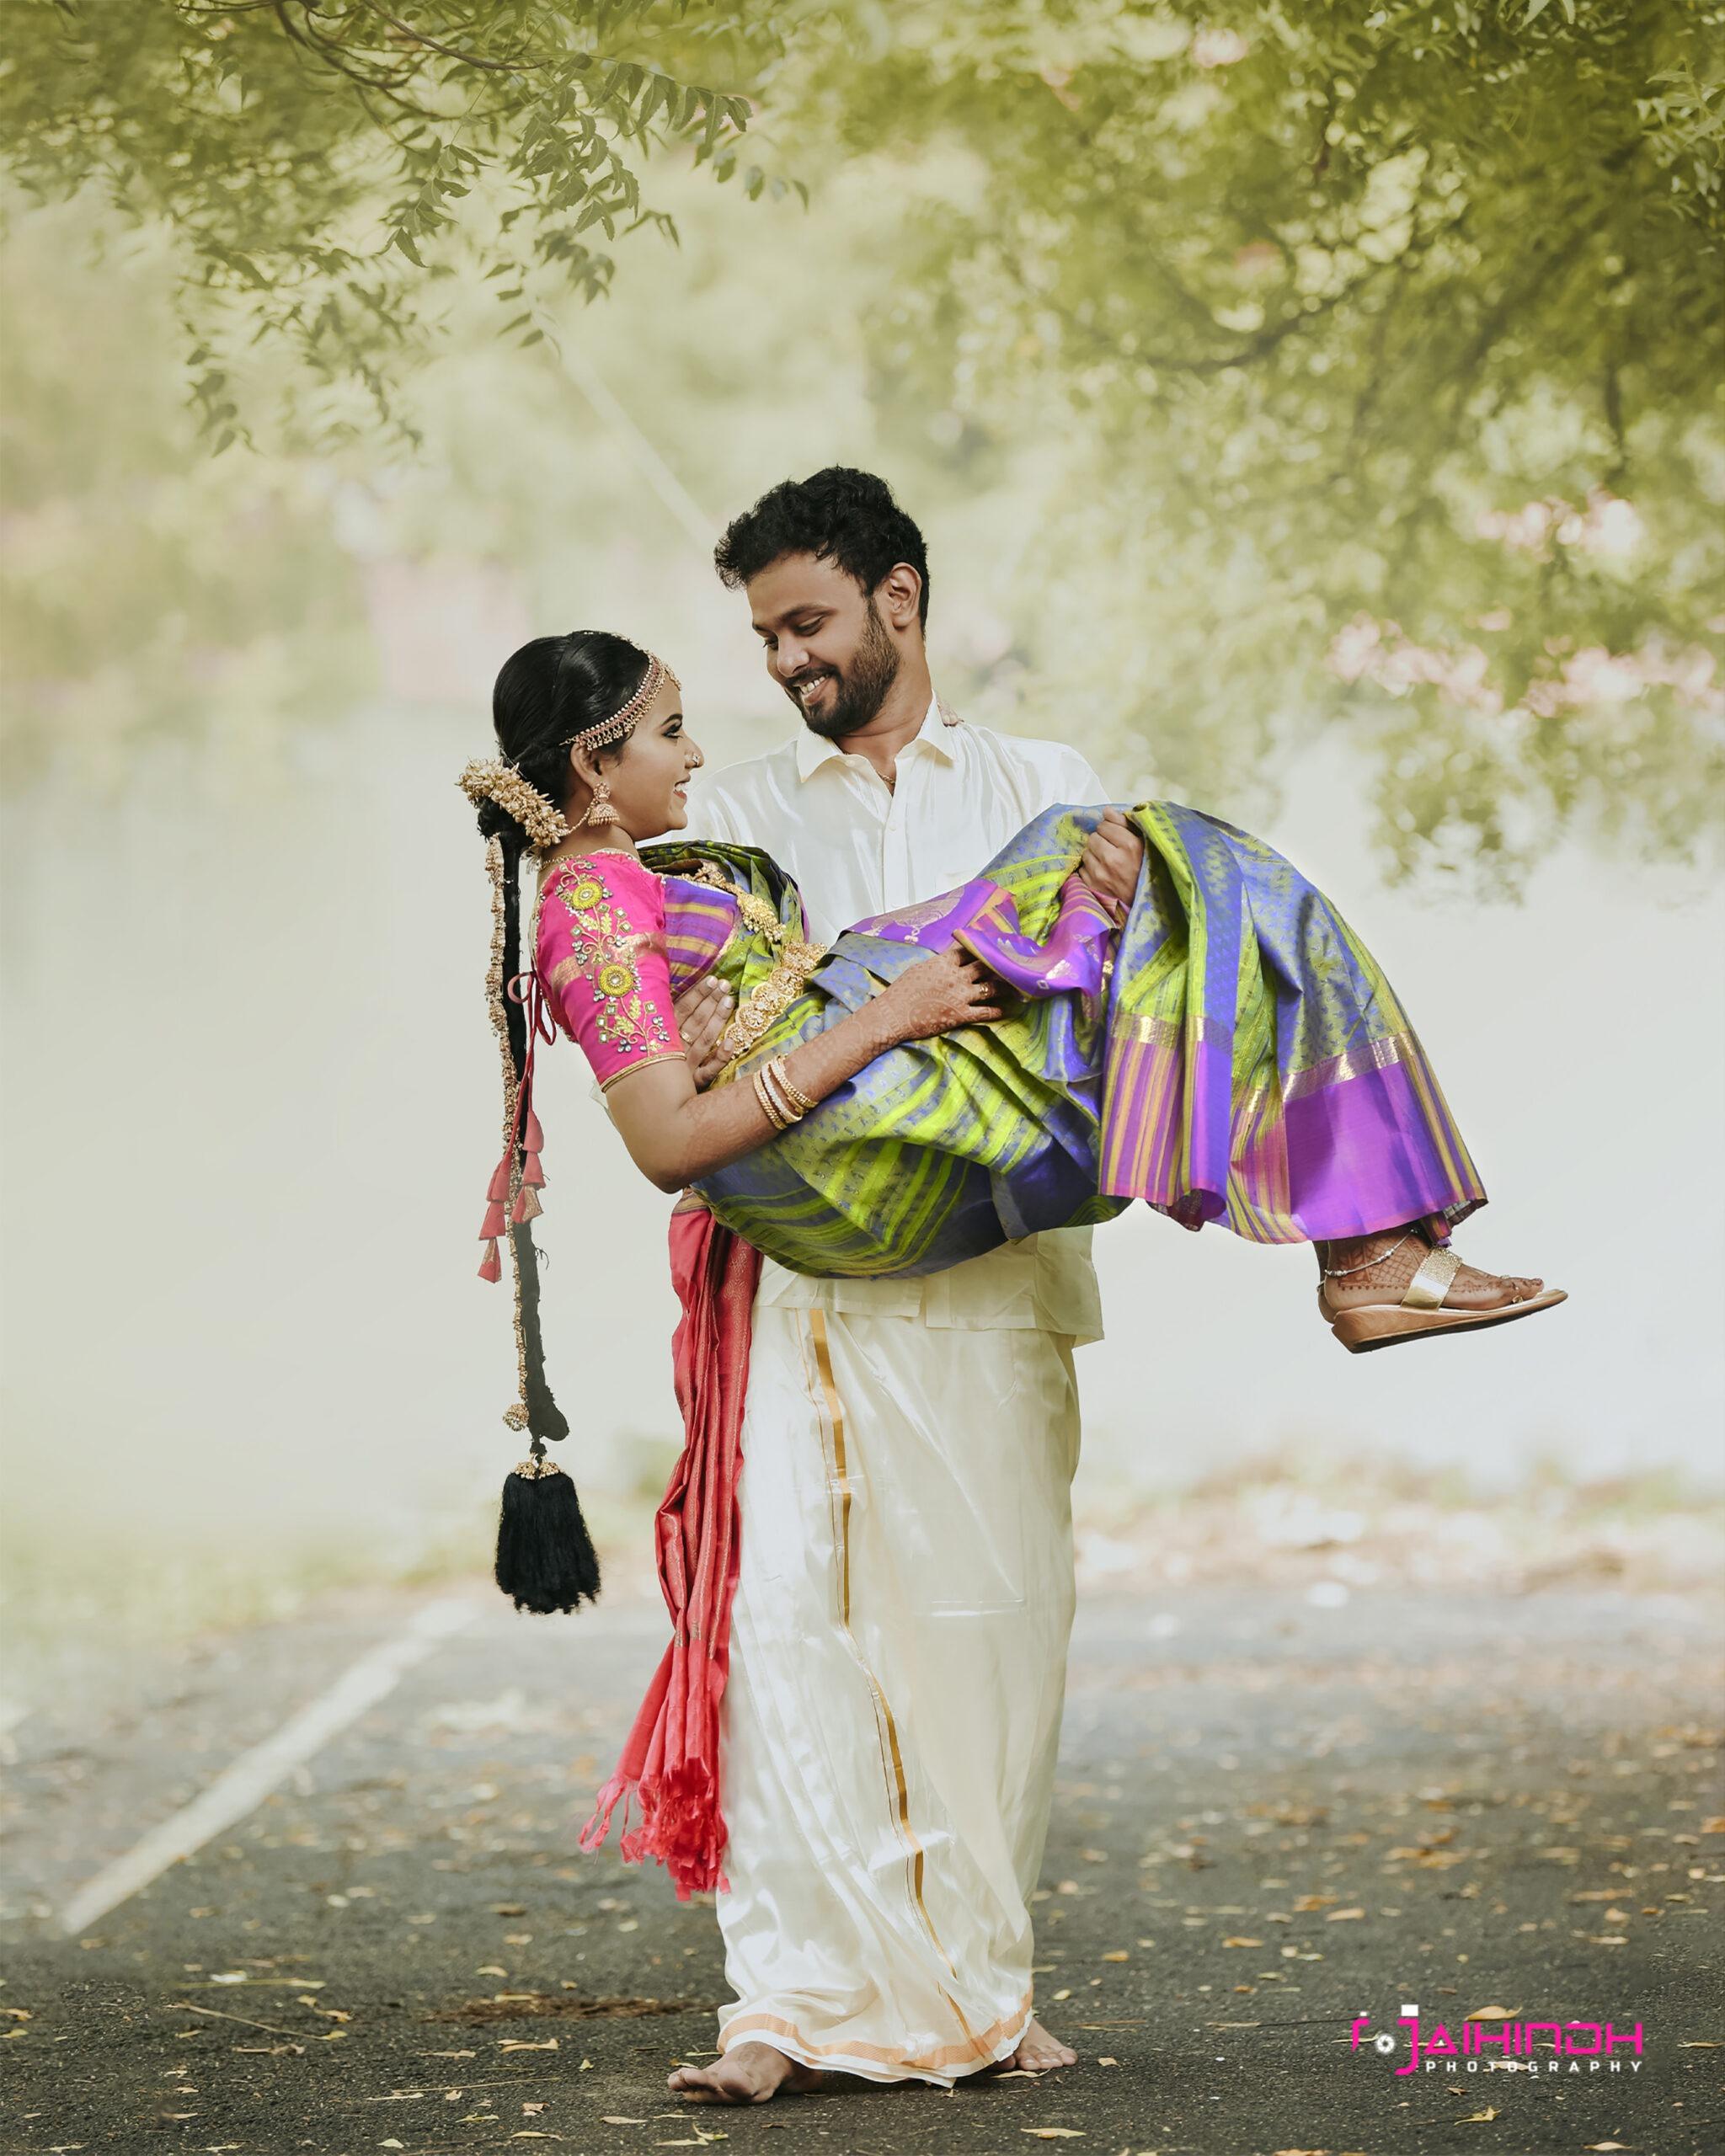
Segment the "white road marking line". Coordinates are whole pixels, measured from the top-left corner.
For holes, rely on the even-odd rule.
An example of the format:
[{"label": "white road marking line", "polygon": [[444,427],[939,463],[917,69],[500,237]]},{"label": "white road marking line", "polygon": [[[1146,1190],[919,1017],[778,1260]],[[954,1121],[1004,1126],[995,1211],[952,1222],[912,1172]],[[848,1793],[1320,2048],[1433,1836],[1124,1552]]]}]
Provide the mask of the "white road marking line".
[{"label": "white road marking line", "polygon": [[450,1598],[430,1604],[419,1611],[400,1634],[371,1649],[323,1692],[270,1736],[238,1758],[189,1805],[152,1830],[130,1851],[104,1869],[71,1899],[59,1919],[66,1934],[75,1935],[249,1812],[289,1774],[393,1689],[403,1676],[449,1638],[473,1624],[479,1612],[473,1602]]}]

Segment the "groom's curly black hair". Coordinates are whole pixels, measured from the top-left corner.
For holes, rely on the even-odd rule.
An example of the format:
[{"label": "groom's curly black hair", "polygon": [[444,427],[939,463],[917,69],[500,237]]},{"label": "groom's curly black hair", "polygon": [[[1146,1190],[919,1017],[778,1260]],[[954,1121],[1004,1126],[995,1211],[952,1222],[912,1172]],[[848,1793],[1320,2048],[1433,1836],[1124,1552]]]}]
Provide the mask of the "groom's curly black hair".
[{"label": "groom's curly black hair", "polygon": [[727,588],[738,588],[788,555],[806,553],[830,561],[872,594],[898,563],[914,567],[921,579],[920,618],[926,627],[928,610],[929,579],[925,542],[917,525],[899,507],[887,483],[875,475],[850,467],[831,466],[801,481],[787,480],[774,487],[730,524],[715,549],[716,568]]}]

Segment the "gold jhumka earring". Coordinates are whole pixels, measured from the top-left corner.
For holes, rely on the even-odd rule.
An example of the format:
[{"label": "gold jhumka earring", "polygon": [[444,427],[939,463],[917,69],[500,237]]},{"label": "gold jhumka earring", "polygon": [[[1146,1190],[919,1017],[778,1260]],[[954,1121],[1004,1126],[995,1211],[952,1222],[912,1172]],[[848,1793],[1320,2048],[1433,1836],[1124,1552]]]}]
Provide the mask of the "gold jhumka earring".
[{"label": "gold jhumka earring", "polygon": [[591,800],[585,812],[577,819],[573,828],[579,829],[589,825],[598,825],[614,824],[620,820],[617,812],[611,804],[609,782],[601,777],[595,784]]}]

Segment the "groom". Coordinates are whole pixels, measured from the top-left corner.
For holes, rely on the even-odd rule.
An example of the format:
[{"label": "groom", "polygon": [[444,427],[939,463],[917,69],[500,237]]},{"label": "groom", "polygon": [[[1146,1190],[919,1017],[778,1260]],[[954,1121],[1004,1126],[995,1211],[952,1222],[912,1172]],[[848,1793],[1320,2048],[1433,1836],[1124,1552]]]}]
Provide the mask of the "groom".
[{"label": "groom", "polygon": [[[825,2070],[942,2085],[999,2063],[1041,2071],[1076,2061],[1033,2016],[1030,1910],[1048,1823],[1074,1594],[1069,1490],[1080,1444],[1073,1351],[1102,1330],[1087,1230],[1024,1239],[928,1278],[823,1281],[764,1264],[754,1315],[741,1480],[741,1548],[724,1724],[729,1892],[718,1901],[734,2004],[722,2014],[718,2063],[673,2074],[670,2087],[698,2100],[756,2101]],[[691,805],[697,834],[766,849],[796,878],[820,942],[855,920],[927,899],[971,878],[1013,833],[1053,804],[1103,802],[1104,787],[1076,750],[960,724],[935,698],[924,643],[930,584],[923,537],[878,477],[837,467],[775,488],[729,526],[715,554],[722,580],[744,594],[770,676],[797,707],[801,729],[777,750],[724,771]],[[1135,833],[1115,814],[1090,841],[1091,878],[1129,900],[1142,855]],[[710,989],[678,1012],[697,1061],[728,1013]]]}]

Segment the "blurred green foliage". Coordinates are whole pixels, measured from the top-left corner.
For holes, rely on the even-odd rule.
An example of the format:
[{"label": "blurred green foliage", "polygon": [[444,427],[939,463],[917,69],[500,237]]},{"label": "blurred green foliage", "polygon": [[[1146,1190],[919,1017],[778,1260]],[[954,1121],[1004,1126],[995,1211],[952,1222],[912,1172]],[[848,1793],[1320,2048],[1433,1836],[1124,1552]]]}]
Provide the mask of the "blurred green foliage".
[{"label": "blurred green foliage", "polygon": [[[1223,0],[1203,16],[1129,0],[844,0],[794,8],[642,0],[594,8],[152,4],[32,0],[12,18],[16,66],[0,85],[11,168],[39,196],[94,184],[126,220],[168,221],[174,247],[150,263],[156,304],[177,317],[195,410],[215,441],[255,422],[262,440],[387,461],[392,425],[433,436],[423,463],[452,458],[497,552],[558,542],[536,505],[488,499],[476,422],[427,386],[451,367],[484,387],[499,436],[539,424],[553,463],[569,443],[553,352],[579,300],[612,287],[599,237],[671,220],[644,205],[638,168],[654,146],[781,197],[768,158],[814,184],[814,214],[793,232],[783,207],[697,212],[711,250],[700,266],[636,250],[618,300],[650,289],[659,312],[626,398],[719,509],[741,482],[718,444],[801,398],[810,365],[862,368],[879,451],[917,510],[969,497],[1000,520],[984,547],[1001,633],[973,662],[971,689],[1082,737],[1146,787],[1244,806],[1322,726],[1344,723],[1369,760],[1393,863],[1505,888],[1567,830],[1659,857],[1693,857],[1717,825],[1722,765],[1725,430],[1721,423],[1722,8],[1671,0],[1407,0],[1381,6]],[[304,455],[254,470],[243,513],[280,515],[307,622],[341,613],[340,574],[320,569],[331,473]],[[213,487],[208,576],[186,540],[212,619],[268,627],[288,579],[250,595]],[[157,440],[130,500],[200,498],[165,382],[136,400]],[[32,360],[8,455],[39,495],[29,446],[76,392]],[[50,547],[29,568],[45,663],[56,606],[83,616]],[[788,468],[857,451],[787,426]],[[115,544],[125,515],[74,475],[72,487]],[[668,163],[654,184],[686,223],[693,196]],[[184,655],[170,640],[156,671],[165,691]]]},{"label": "blurred green foliage", "polygon": [[87,782],[117,783],[140,737],[206,725],[223,730],[253,763],[308,714],[345,709],[371,685],[372,670],[349,562],[333,542],[330,472],[317,461],[273,454],[216,460],[200,446],[186,407],[173,305],[175,267],[163,232],[128,233],[84,201],[9,219],[3,262],[12,334],[0,417],[0,648],[5,652],[7,764],[18,780],[63,753]]},{"label": "blurred green foliage", "polygon": [[959,9],[935,0],[859,6],[862,53],[804,42],[782,95],[842,157],[947,163],[953,179],[915,212],[891,313],[874,339],[884,389],[994,437],[1054,432],[1067,447],[1066,486],[1039,540],[1051,610],[1069,628],[1062,677],[1153,729],[1163,777],[1177,786],[1215,782],[1218,739],[1226,739],[1235,783],[1280,739],[1291,706],[1321,716],[1366,694],[1371,720],[1387,833],[1402,865],[1475,862],[1505,877],[1577,818],[1662,854],[1690,852],[1718,811],[1721,705],[1715,659],[1725,621],[1725,441],[1721,422],[1725,10],[1671,0],[1218,5],[1204,17],[1104,0]]},{"label": "blurred green foliage", "polygon": [[[399,10],[364,0],[24,0],[8,16],[9,66],[0,72],[0,128],[7,164],[24,189],[49,200],[95,185],[127,216],[170,225],[183,246],[179,288],[194,395],[217,448],[227,446],[254,417],[231,371],[255,339],[288,339],[296,357],[296,404],[324,436],[393,415],[396,382],[425,356],[456,239],[484,256],[505,334],[531,345],[546,334],[540,302],[547,285],[595,296],[610,286],[615,261],[602,245],[645,225],[675,236],[670,218],[644,201],[638,167],[652,146],[679,143],[729,179],[750,104],[727,86],[757,77],[780,51],[779,25],[768,10],[668,0],[611,0],[567,8],[533,0],[404,0]],[[767,175],[748,168],[743,186],[758,195]]]}]

